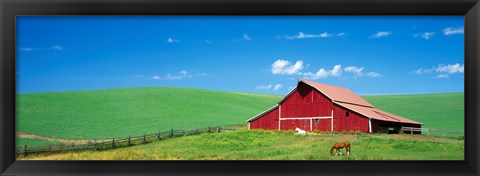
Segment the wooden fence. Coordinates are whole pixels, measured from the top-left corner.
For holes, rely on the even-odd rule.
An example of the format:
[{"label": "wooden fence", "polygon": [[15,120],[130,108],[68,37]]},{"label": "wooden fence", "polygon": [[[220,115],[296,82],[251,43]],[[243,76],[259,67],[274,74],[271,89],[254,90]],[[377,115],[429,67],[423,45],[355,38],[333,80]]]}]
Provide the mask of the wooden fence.
[{"label": "wooden fence", "polygon": [[446,137],[446,136],[457,135],[464,135],[464,130],[460,130],[444,129],[428,128],[424,128],[406,127],[402,127],[402,129],[403,133],[408,134],[413,134],[416,132],[421,132],[422,134],[431,135],[440,135]]},{"label": "wooden fence", "polygon": [[104,142],[96,142],[96,140],[88,144],[76,145],[69,145],[55,146],[49,145],[48,147],[36,148],[30,148],[26,145],[21,148],[17,148],[16,151],[17,156],[22,154],[25,156],[32,153],[50,153],[66,151],[81,150],[95,150],[93,151],[101,150],[105,150],[123,147],[127,147],[135,145],[143,144],[164,139],[182,136],[194,135],[204,133],[218,133],[222,131],[226,131],[237,130],[237,128],[231,128],[218,126],[216,127],[210,127],[205,128],[201,128],[186,130],[177,130],[171,129],[167,131],[162,132],[158,131],[156,133],[140,135],[141,136],[129,136],[125,138],[112,138],[112,140],[101,140]]}]

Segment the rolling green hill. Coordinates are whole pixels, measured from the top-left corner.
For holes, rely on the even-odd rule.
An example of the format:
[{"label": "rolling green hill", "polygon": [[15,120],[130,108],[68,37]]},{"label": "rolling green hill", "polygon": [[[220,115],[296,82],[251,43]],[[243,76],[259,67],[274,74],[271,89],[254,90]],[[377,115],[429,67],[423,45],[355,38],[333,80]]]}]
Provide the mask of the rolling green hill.
[{"label": "rolling green hill", "polygon": [[[165,131],[171,129],[185,129],[204,128],[210,125],[215,126],[222,125],[235,125],[244,124],[247,119],[273,106],[283,96],[216,91],[186,88],[128,88],[123,89],[59,92],[23,94],[17,95],[17,130],[36,135],[61,139],[101,139],[122,138],[129,136],[148,134],[158,131]],[[378,108],[404,117],[424,123],[424,127],[433,128],[463,129],[464,119],[463,93],[454,93],[452,94],[399,95],[379,96],[364,96],[365,99]]]},{"label": "rolling green hill", "polygon": [[117,89],[82,91],[21,94],[17,96],[17,130],[27,133],[49,137],[65,139],[106,139],[154,133],[158,130],[163,131],[171,129],[183,129],[204,128],[210,125],[215,126],[222,125],[243,124],[245,120],[274,105],[282,97],[274,95],[262,95],[242,93],[213,91],[208,90],[185,88],[129,88],[127,89]]},{"label": "rolling green hill", "polygon": [[441,94],[423,94],[401,95],[375,96],[364,96],[363,98],[379,109],[411,119],[425,124],[421,127],[429,128],[452,129],[464,129],[464,93],[443,93]]}]

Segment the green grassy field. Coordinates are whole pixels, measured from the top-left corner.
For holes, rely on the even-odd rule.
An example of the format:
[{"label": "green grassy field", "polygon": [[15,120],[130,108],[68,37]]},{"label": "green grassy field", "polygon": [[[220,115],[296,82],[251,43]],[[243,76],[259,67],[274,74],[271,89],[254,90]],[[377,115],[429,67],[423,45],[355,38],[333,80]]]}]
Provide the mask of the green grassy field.
[{"label": "green grassy field", "polygon": [[221,125],[242,124],[245,120],[274,105],[282,97],[273,95],[262,95],[242,93],[213,91],[208,90],[184,88],[130,88],[126,89],[117,89],[81,91],[23,94],[17,95],[17,130],[27,133],[49,137],[65,139],[107,139],[139,135],[154,133],[158,130],[163,131],[171,129],[183,129],[204,128],[210,125],[215,126]]},{"label": "green grassy field", "polygon": [[405,95],[372,96],[364,96],[363,98],[379,109],[411,119],[425,124],[421,127],[428,128],[459,129],[464,129],[464,93],[445,93],[443,94],[427,94]]},{"label": "green grassy field", "polygon": [[62,145],[63,144],[59,141],[55,141],[57,140],[52,141],[40,139],[22,138],[17,138],[16,141],[16,148],[19,149],[24,149],[24,146],[27,145],[27,149],[34,148],[43,148],[50,145],[54,146],[58,145]]},{"label": "green grassy field", "polygon": [[[212,133],[166,139],[148,144],[112,150],[98,151],[79,151],[47,155],[43,154],[32,154],[26,157],[20,155],[17,159],[48,160],[464,160],[464,141],[455,139],[430,136],[401,134],[397,135],[350,133],[345,134],[339,133],[318,133],[314,135],[304,136],[296,135],[292,132],[279,131],[247,130],[239,130],[234,132]],[[330,156],[329,150],[335,141],[349,141],[351,145],[351,156]],[[342,153],[346,154],[343,148]]]},{"label": "green grassy field", "polygon": [[[18,95],[17,104],[17,130],[27,133],[60,139],[107,139],[155,133],[157,130],[164,131],[171,129],[183,129],[204,128],[210,125],[217,126],[245,124],[245,120],[274,105],[283,96],[214,91],[186,88],[127,88],[119,89],[43,93],[23,94]],[[400,95],[376,96],[364,96],[365,99],[378,108],[404,117],[424,123],[423,127],[432,128],[463,129],[464,119],[463,93],[452,93],[450,94]]]}]

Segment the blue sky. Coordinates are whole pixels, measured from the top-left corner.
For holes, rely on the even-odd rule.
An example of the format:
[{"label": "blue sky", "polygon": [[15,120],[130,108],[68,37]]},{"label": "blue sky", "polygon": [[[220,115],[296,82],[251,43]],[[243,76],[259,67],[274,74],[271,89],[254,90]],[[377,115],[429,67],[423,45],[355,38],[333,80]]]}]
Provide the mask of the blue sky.
[{"label": "blue sky", "polygon": [[17,92],[22,93],[138,87],[186,87],[226,91],[275,94],[285,94],[302,78],[348,88],[361,95],[460,92],[464,92],[464,16],[419,16],[415,17],[385,16],[364,16],[360,17],[338,16],[264,16],[260,17],[168,16],[76,16],[62,17],[58,16],[40,17],[17,16]]}]

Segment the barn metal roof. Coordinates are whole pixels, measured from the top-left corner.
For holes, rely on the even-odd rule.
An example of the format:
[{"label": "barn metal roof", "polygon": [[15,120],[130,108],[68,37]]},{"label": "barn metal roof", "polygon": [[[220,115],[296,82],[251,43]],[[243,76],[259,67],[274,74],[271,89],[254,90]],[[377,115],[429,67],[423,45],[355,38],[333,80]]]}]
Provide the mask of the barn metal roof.
[{"label": "barn metal roof", "polygon": [[[332,100],[332,102],[338,105],[351,110],[360,114],[368,118],[373,119],[384,121],[404,123],[419,124],[423,124],[418,122],[395,115],[375,108],[375,107],[359,96],[354,93],[350,90],[345,88],[324,84],[303,79],[298,82],[302,82],[314,88]],[[294,88],[276,105],[269,109],[247,120],[247,122],[253,121],[259,118],[265,114],[277,108],[278,108],[279,104],[289,97],[297,88]]]},{"label": "barn metal roof", "polygon": [[354,93],[350,90],[345,88],[329,85],[311,81],[305,80],[300,80],[300,82],[303,82],[315,88],[322,93],[332,100],[336,102],[344,102],[358,105],[370,107],[375,107],[369,103],[365,100]]},{"label": "barn metal roof", "polygon": [[369,118],[383,121],[396,122],[402,123],[417,124],[423,124],[418,122],[408,119],[389,113],[375,108],[370,107],[360,106],[353,104],[337,102],[333,102],[336,104],[363,115]]}]

